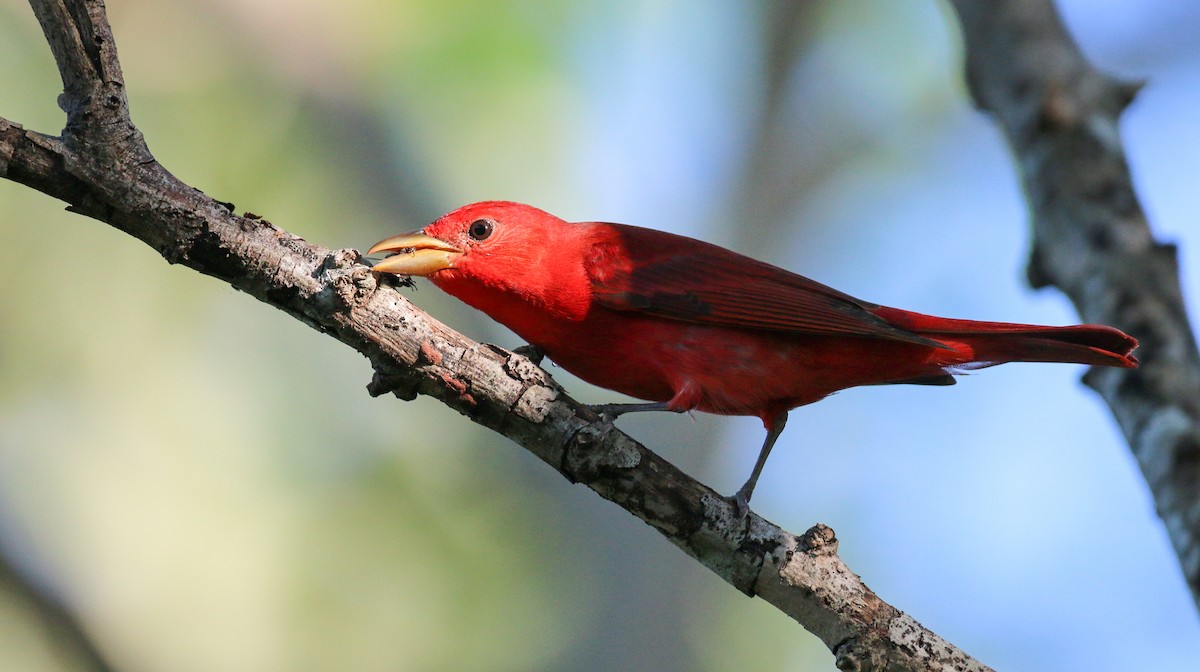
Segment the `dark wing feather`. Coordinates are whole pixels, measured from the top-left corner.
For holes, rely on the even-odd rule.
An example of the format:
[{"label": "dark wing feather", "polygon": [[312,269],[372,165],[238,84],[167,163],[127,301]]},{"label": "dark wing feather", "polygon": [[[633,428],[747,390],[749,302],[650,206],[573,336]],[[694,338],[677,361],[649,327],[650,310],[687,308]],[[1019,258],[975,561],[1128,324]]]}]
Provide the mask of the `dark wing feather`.
[{"label": "dark wing feather", "polygon": [[800,334],[860,336],[898,340],[938,347],[942,344],[894,326],[871,312],[879,306],[860,300],[799,275],[707,243],[669,233],[619,224],[592,224],[594,241],[585,263],[596,301],[609,309],[642,313],[690,322]]}]

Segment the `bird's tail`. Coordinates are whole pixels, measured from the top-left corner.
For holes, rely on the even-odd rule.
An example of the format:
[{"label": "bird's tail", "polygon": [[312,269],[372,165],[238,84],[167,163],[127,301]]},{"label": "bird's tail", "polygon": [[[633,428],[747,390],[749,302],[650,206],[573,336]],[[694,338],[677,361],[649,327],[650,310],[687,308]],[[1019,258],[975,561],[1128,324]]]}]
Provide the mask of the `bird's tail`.
[{"label": "bird's tail", "polygon": [[[961,365],[984,366],[1009,362],[1056,362],[1134,368],[1139,362],[1131,353],[1137,346],[1137,340],[1115,328],[1101,325],[1082,325],[1058,327],[952,319],[929,316],[884,307],[874,311],[880,317],[897,327],[946,344],[970,358]],[[960,347],[964,344],[970,355]]]}]

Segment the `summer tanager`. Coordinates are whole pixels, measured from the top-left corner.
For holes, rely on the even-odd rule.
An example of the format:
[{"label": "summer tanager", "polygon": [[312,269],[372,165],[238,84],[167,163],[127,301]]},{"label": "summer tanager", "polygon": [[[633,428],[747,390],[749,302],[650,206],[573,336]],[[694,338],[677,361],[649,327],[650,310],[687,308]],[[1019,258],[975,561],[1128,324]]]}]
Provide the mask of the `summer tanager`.
[{"label": "summer tanager", "polygon": [[734,498],[743,515],[769,452],[785,425],[789,410],[854,386],[885,384],[952,385],[955,373],[1012,361],[1061,362],[1135,368],[1135,339],[1112,327],[1095,325],[1057,327],[947,319],[868,303],[783,269],[692,238],[640,227],[607,223],[569,223],[534,207],[512,202],[490,201],[463,206],[417,232],[392,237],[375,244],[367,254],[394,253],[373,267],[376,272],[425,276],[441,289],[494,318],[581,379],[651,403],[596,406],[609,419],[628,411],[660,410],[758,416],[768,432],[751,475]]}]

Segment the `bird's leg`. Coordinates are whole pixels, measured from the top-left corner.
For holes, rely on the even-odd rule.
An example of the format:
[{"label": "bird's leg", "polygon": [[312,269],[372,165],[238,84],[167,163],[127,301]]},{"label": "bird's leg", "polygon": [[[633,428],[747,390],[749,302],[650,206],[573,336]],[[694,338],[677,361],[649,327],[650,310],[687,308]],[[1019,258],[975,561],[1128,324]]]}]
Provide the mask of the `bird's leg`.
[{"label": "bird's leg", "polygon": [[673,409],[668,406],[668,402],[647,402],[643,403],[627,403],[591,405],[587,407],[599,416],[600,430],[605,432],[614,427],[616,418],[626,413],[656,411],[684,412],[680,409]]},{"label": "bird's leg", "polygon": [[788,414],[786,410],[773,417],[769,424],[768,432],[751,474],[748,479],[735,494],[734,501],[736,508],[736,513],[739,520],[745,519],[749,512],[749,502],[768,457],[776,441],[786,425]]},{"label": "bird's leg", "polygon": [[633,412],[666,411],[679,413],[685,410],[669,408],[669,402],[646,402],[644,403],[630,403],[612,404],[590,405],[589,408],[604,420],[610,423],[621,415]]}]

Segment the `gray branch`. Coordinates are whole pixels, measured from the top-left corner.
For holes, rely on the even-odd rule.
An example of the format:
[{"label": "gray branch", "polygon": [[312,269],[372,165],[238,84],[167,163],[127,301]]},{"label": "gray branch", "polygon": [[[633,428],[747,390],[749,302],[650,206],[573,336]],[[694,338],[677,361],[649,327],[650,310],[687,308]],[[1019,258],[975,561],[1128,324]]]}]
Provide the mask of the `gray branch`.
[{"label": "gray branch", "polygon": [[978,107],[992,116],[1004,132],[1016,160],[1032,215],[1033,245],[1027,274],[1033,287],[1056,286],[1070,298],[1085,321],[1116,325],[1139,339],[1140,369],[1091,369],[1084,380],[1104,397],[1121,427],[1151,489],[1195,601],[1200,604],[1200,358],[1184,305],[1174,245],[1156,242],[1135,193],[1119,134],[1119,118],[1141,85],[1119,81],[1092,68],[1069,37],[1050,0],[955,0],[953,4],[960,21],[967,50],[967,82]]},{"label": "gray branch", "polygon": [[796,537],[753,514],[745,521],[736,520],[731,503],[619,431],[567,396],[546,372],[522,356],[470,340],[432,319],[371,273],[356,250],[330,250],[307,242],[260,218],[236,214],[233,208],[179,181],[154,160],[129,116],[125,88],[103,3],[97,0],[30,0],[57,60],[65,88],[60,101],[68,123],[59,137],[40,134],[0,118],[0,175],[67,202],[70,210],[103,221],[147,243],[166,259],[219,279],[360,351],[376,371],[368,391],[375,395],[391,393],[406,400],[425,393],[521,445],[574,482],[580,482],[654,527],[675,545],[745,594],[762,597],[822,639],[834,653],[840,670],[982,670],[986,668],[875,595],[839,558],[833,530],[820,524]]}]

